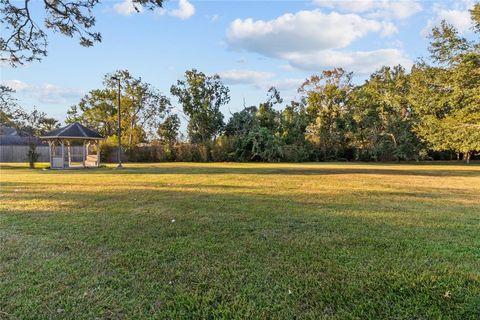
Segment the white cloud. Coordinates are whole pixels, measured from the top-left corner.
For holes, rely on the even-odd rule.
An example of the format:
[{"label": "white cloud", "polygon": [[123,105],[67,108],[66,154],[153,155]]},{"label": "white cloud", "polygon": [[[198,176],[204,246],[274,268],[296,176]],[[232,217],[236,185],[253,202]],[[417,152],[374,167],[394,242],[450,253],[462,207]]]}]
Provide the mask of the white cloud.
[{"label": "white cloud", "polygon": [[226,71],[218,72],[219,75],[225,83],[230,84],[252,84],[257,85],[262,83],[274,77],[275,75],[274,73],[258,71],[248,70],[238,70],[230,70]]},{"label": "white cloud", "polygon": [[303,11],[293,14],[285,14],[273,20],[268,21],[248,19],[243,20],[237,19],[231,23],[227,32],[227,40],[232,48],[257,52],[269,56],[276,56],[293,51],[312,51],[346,47],[354,41],[372,32],[380,32],[391,33],[394,28],[388,23],[381,23],[377,21],[363,18],[353,14],[339,14],[334,12],[325,14],[318,10],[312,11]]},{"label": "white cloud", "polygon": [[371,0],[356,1],[354,0],[313,0],[314,3],[319,6],[331,8],[342,9],[347,9],[351,12],[360,13],[370,10],[375,7],[375,1]]},{"label": "white cloud", "polygon": [[377,33],[381,36],[389,35],[398,31],[394,25],[388,22],[379,22],[375,20],[363,18],[355,14],[341,14],[333,12],[325,14],[318,10],[303,11],[293,14],[286,14],[269,21],[247,19],[243,20],[239,19],[232,22],[227,32],[227,40],[231,48],[239,50],[245,50],[258,53],[264,56],[286,60],[293,67],[310,71],[318,71],[325,68],[342,67],[349,71],[353,71],[362,74],[372,72],[384,65],[392,65],[401,64],[407,67],[411,66],[411,61],[400,49],[383,49],[371,51],[344,51],[352,42],[365,36],[370,33]]},{"label": "white cloud", "polygon": [[289,64],[282,64],[284,65],[280,65],[279,68],[283,69],[281,70],[289,71],[293,71],[296,69],[294,68]]},{"label": "white cloud", "polygon": [[18,80],[3,80],[2,79],[1,84],[7,86],[16,91],[21,91],[28,87],[28,86],[25,82]]},{"label": "white cloud", "polygon": [[268,85],[268,88],[272,86],[276,87],[278,90],[285,91],[294,90],[298,89],[305,80],[306,79],[294,78],[291,78],[287,79],[275,80]]},{"label": "white cloud", "polygon": [[208,20],[213,23],[214,22],[216,22],[220,17],[220,15],[218,14],[213,14],[215,15],[207,16],[207,18]]},{"label": "white cloud", "polygon": [[377,70],[384,66],[392,66],[400,64],[407,68],[412,67],[412,61],[406,56],[404,52],[398,49],[379,49],[381,50],[367,51],[341,52],[334,50],[328,50],[311,53],[301,53],[297,52],[284,56],[290,63],[294,67],[306,70],[320,70],[328,68],[341,67],[348,71],[352,71],[357,74],[368,74]]},{"label": "white cloud", "polygon": [[123,2],[115,4],[113,8],[118,13],[127,16],[137,12],[143,12],[143,6],[139,5],[134,5],[132,1],[133,0],[123,0]]},{"label": "white cloud", "polygon": [[169,15],[177,17],[183,20],[187,19],[194,15],[195,13],[195,7],[187,0],[179,0],[179,5],[178,9],[174,9],[169,11],[168,13]]},{"label": "white cloud", "polygon": [[419,1],[415,0],[314,0],[313,2],[319,6],[335,9],[345,12],[356,13],[361,13],[371,18],[390,19],[406,19],[422,10],[422,7]]},{"label": "white cloud", "polygon": [[82,96],[85,93],[81,90],[72,88],[65,88],[50,84],[46,83],[39,85],[34,85],[28,84],[20,80],[2,80],[1,83],[14,89],[17,93],[26,97],[35,99],[42,103],[46,103],[57,104],[70,102],[71,99],[76,99]]},{"label": "white cloud", "polygon": [[[184,20],[189,18],[195,14],[195,7],[187,0],[178,0],[178,8],[172,9],[159,8],[155,8],[154,12],[158,15],[169,15]],[[134,13],[138,12],[143,13],[145,8],[140,4],[134,4],[132,0],[123,0],[123,1],[114,5],[113,8],[117,13],[128,16]],[[217,19],[218,17],[214,18]]]},{"label": "white cloud", "polygon": [[398,30],[396,26],[391,23],[387,22],[382,22],[382,28],[381,35],[384,36],[389,36],[398,33]]},{"label": "white cloud", "polygon": [[242,84],[251,85],[258,89],[264,90],[269,88],[273,86],[280,90],[290,90],[297,89],[304,80],[302,79],[273,79],[276,75],[275,73],[259,71],[249,70],[230,70],[226,71],[218,72],[223,81],[227,84],[233,85],[238,84]]},{"label": "white cloud", "polygon": [[424,37],[430,34],[433,27],[440,24],[441,21],[444,20],[455,27],[460,33],[464,33],[470,30],[473,25],[470,14],[469,10],[473,5],[473,3],[469,1],[462,2],[458,2],[455,7],[449,8],[446,7],[442,4],[437,3],[433,4],[432,9],[435,14],[434,18],[428,20],[428,22],[424,29],[420,32]]}]

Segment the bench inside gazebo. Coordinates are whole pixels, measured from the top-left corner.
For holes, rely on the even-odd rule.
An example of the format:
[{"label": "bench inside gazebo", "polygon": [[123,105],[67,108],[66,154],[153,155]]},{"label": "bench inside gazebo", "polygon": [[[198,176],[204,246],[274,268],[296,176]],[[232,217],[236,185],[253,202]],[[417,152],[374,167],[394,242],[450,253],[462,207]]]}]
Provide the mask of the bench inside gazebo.
[{"label": "bench inside gazebo", "polygon": [[76,122],[65,127],[53,130],[40,138],[48,142],[50,149],[50,168],[55,169],[70,169],[96,167],[100,166],[100,141],[104,139],[99,133],[84,126]]}]

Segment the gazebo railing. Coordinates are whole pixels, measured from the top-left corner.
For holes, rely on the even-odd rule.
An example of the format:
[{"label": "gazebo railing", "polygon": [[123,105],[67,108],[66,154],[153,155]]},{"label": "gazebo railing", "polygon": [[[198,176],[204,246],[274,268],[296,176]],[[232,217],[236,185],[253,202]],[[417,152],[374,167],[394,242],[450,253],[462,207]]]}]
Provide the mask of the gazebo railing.
[{"label": "gazebo railing", "polygon": [[[52,169],[62,169],[78,167],[98,167],[100,164],[100,159],[99,140],[94,140],[84,141],[84,144],[75,148],[81,147],[81,154],[77,154],[74,158],[72,142],[68,140],[58,139],[49,139],[50,153],[50,163]],[[72,163],[77,162],[79,156],[81,165],[72,166]],[[96,152],[91,154],[91,147],[96,146]]]}]

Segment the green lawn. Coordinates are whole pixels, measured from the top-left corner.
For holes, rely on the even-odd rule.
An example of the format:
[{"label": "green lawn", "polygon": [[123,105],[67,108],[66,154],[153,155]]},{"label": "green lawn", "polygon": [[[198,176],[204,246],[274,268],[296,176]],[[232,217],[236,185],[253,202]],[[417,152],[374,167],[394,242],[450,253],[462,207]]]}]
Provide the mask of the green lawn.
[{"label": "green lawn", "polygon": [[480,165],[315,164],[129,164],[123,172],[109,168],[71,171],[32,170],[15,166],[3,166],[1,170],[0,229],[0,319],[52,319],[213,318],[399,319],[480,319]]}]

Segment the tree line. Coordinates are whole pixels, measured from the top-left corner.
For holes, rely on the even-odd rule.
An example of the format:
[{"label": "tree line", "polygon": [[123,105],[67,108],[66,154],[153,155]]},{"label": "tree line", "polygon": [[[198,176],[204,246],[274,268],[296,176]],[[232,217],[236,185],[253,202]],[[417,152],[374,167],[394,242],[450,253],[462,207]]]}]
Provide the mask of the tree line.
[{"label": "tree line", "polygon": [[[154,161],[158,160],[181,161],[326,161],[334,160],[371,161],[438,159],[463,159],[468,161],[480,151],[480,40],[480,6],[477,2],[471,11],[474,38],[470,39],[463,38],[455,28],[444,21],[433,29],[430,36],[429,57],[421,59],[408,71],[403,66],[384,67],[373,73],[363,84],[353,84],[353,74],[340,68],[324,71],[308,78],[298,89],[300,98],[295,101],[284,102],[279,91],[273,87],[269,89],[265,101],[255,106],[246,106],[226,119],[221,109],[230,102],[229,89],[218,75],[209,75],[194,69],[186,71],[183,78],[170,87],[171,98],[177,101],[182,113],[175,112],[171,99],[146,82],[124,70],[105,75],[103,88],[92,90],[68,111],[67,123],[78,121],[98,131],[107,138],[103,146],[105,155],[117,144],[117,86],[112,77],[121,79],[122,144],[132,161]],[[186,137],[180,132],[181,116],[187,120]],[[2,120],[9,118],[3,111]]]}]

